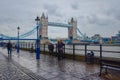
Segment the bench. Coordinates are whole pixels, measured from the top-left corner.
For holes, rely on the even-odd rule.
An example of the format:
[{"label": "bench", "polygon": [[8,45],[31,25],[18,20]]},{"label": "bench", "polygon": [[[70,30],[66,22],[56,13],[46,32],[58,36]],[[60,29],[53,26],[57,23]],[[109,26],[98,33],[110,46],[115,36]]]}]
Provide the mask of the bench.
[{"label": "bench", "polygon": [[110,60],[101,59],[100,62],[100,75],[101,77],[102,69],[106,69],[105,70],[106,75],[108,73],[108,69],[120,71],[120,61]]}]

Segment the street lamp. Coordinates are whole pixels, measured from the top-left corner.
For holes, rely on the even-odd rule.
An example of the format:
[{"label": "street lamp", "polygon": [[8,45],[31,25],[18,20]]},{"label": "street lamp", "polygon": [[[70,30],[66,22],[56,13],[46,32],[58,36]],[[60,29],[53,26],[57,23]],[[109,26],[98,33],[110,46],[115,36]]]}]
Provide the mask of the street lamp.
[{"label": "street lamp", "polygon": [[18,54],[20,49],[19,44],[19,33],[20,27],[19,26],[17,27],[18,33],[18,43],[17,48],[17,52]]},{"label": "street lamp", "polygon": [[39,23],[40,19],[37,15],[37,18],[34,20],[38,23],[36,23],[37,27],[37,38],[36,43],[37,41],[36,52],[36,59],[40,59],[40,43],[39,30]]}]

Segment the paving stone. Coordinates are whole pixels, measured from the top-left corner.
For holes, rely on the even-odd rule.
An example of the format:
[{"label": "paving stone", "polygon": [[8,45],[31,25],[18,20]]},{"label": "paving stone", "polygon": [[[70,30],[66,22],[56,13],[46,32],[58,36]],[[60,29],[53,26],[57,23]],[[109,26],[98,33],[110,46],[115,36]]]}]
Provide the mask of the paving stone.
[{"label": "paving stone", "polygon": [[0,80],[44,80],[46,79],[39,77],[41,76],[38,76],[29,70],[23,67],[16,62],[12,60],[12,58],[9,54],[9,56],[4,55],[3,53],[2,55],[0,51]]},{"label": "paving stone", "polygon": [[[4,59],[5,60],[0,60],[0,80],[31,80],[33,79],[21,71],[15,66],[10,62],[6,62],[8,61]],[[0,55],[0,58],[4,56]]]}]

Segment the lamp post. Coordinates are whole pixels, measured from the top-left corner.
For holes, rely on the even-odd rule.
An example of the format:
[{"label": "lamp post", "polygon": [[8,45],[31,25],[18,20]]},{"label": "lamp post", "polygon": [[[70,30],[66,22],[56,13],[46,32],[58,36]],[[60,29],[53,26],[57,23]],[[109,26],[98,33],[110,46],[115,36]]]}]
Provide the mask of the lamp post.
[{"label": "lamp post", "polygon": [[40,59],[40,42],[39,29],[39,22],[40,20],[38,16],[37,17],[35,20],[37,23],[37,38],[36,43],[37,41],[36,52],[36,59]]},{"label": "lamp post", "polygon": [[19,33],[20,27],[18,26],[17,28],[18,32],[18,39],[17,48],[17,52],[18,54],[20,49],[19,44]]}]

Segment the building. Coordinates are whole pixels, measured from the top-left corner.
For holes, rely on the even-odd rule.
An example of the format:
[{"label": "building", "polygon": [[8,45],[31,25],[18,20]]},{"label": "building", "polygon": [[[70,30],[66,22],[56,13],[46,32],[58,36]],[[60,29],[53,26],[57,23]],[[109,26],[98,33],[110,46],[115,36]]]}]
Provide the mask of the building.
[{"label": "building", "polygon": [[117,36],[112,36],[111,39],[112,39],[112,43],[119,44],[120,44],[120,31],[117,32],[119,33],[115,35]]}]

